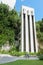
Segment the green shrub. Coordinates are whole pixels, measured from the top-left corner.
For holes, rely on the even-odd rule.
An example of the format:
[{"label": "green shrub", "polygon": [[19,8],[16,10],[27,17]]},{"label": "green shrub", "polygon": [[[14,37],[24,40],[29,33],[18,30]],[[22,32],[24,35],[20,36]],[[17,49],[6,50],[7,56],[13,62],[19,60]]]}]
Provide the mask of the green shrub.
[{"label": "green shrub", "polygon": [[21,52],[14,51],[10,52],[10,55],[17,56],[27,55],[26,54],[26,52]]},{"label": "green shrub", "polygon": [[11,51],[15,51],[16,49],[16,47],[12,45],[10,51],[11,53]]},{"label": "green shrub", "polygon": [[33,55],[37,55],[37,53],[31,53],[31,52],[28,54]]},{"label": "green shrub", "polygon": [[40,54],[43,54],[43,49],[40,49]]},{"label": "green shrub", "polygon": [[43,60],[43,55],[40,55],[39,58],[39,60]]},{"label": "green shrub", "polygon": [[39,59],[39,60],[43,60],[43,49],[40,49],[37,55],[38,55]]},{"label": "green shrub", "polygon": [[9,52],[4,50],[2,50],[1,52],[0,50],[0,54],[9,54]]},{"label": "green shrub", "polygon": [[37,54],[38,56],[43,55],[43,49],[40,49],[38,53]]}]

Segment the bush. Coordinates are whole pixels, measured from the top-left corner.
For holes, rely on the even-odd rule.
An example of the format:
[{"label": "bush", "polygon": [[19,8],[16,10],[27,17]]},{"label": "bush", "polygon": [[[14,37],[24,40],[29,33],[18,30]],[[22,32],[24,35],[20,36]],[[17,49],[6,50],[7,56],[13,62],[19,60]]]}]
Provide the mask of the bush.
[{"label": "bush", "polygon": [[31,53],[31,52],[28,54],[33,56],[38,54],[36,53]]},{"label": "bush", "polygon": [[12,45],[10,50],[9,51],[9,52],[16,51],[16,47]]},{"label": "bush", "polygon": [[17,56],[27,55],[26,54],[26,52],[21,52],[14,51],[10,52],[10,55]]},{"label": "bush", "polygon": [[39,58],[39,60],[43,60],[43,55],[40,55]]},{"label": "bush", "polygon": [[9,54],[9,51],[2,50],[1,49],[0,54]]},{"label": "bush", "polygon": [[39,59],[39,60],[43,60],[43,49],[40,49],[37,55],[38,55]]}]

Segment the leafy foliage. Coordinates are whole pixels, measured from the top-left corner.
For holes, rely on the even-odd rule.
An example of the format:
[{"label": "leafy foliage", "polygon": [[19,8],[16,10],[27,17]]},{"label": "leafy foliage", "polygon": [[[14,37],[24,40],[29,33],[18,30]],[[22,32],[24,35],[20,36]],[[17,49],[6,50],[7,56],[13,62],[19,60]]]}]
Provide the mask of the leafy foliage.
[{"label": "leafy foliage", "polygon": [[[36,23],[36,24],[37,36],[39,44],[39,55],[42,54],[43,54],[43,19],[37,22]],[[43,56],[38,57],[41,59],[43,59]]]},{"label": "leafy foliage", "polygon": [[36,22],[36,25],[37,35],[39,42],[43,42],[43,19],[40,21]]},{"label": "leafy foliage", "polygon": [[0,5],[0,45],[5,44],[7,40],[8,42],[9,40],[9,43],[10,45],[14,43],[15,39],[17,38],[17,40],[18,40],[17,36],[18,38],[18,35],[20,31],[20,19],[17,12],[16,12],[15,8],[12,10],[9,9],[9,6],[2,3]]}]

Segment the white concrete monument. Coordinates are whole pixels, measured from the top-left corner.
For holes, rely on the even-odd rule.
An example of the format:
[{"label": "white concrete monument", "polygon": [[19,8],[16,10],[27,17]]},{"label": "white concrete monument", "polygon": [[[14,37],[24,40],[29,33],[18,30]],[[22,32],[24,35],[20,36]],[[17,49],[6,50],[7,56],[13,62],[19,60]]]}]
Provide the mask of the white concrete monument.
[{"label": "white concrete monument", "polygon": [[36,32],[35,21],[34,9],[29,7],[23,6],[22,5],[21,14],[21,21],[22,19],[21,25],[21,29],[22,27],[21,32],[21,52],[25,52],[23,51],[27,52],[30,52],[35,53],[33,52],[38,52],[38,45],[36,36]]}]

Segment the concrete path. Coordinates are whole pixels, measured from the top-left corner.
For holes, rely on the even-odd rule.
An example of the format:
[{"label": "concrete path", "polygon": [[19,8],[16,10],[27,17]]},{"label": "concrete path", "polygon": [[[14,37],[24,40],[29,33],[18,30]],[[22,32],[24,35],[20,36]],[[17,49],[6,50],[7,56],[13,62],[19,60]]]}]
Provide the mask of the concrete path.
[{"label": "concrete path", "polygon": [[38,60],[38,57],[32,57],[32,56],[28,58],[29,57],[23,57],[25,56],[20,57],[7,55],[0,55],[0,64],[6,63],[18,60]]},{"label": "concrete path", "polygon": [[0,64],[6,63],[18,60],[19,58],[20,57],[12,56],[0,56]]},{"label": "concrete path", "polygon": [[38,60],[40,59],[36,56],[31,56],[27,57],[23,56],[25,57],[19,57],[20,60]]}]

